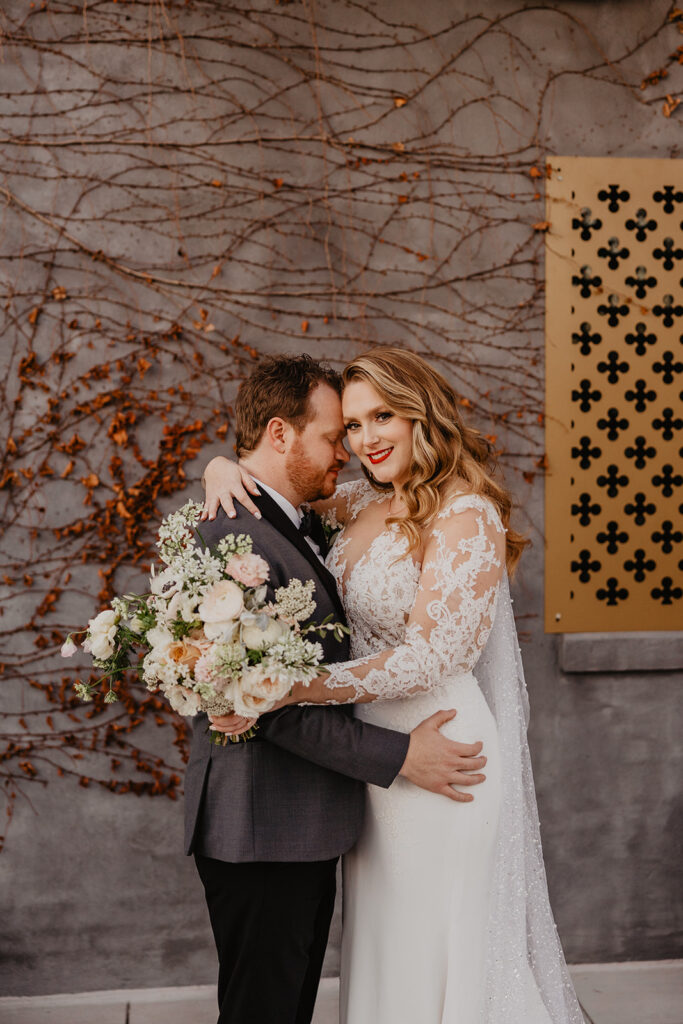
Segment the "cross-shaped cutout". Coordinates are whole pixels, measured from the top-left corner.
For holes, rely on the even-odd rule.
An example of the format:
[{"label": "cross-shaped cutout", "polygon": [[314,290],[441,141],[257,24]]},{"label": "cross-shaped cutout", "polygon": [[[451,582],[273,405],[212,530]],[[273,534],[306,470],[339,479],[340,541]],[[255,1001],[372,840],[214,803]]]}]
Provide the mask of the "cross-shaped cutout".
[{"label": "cross-shaped cutout", "polygon": [[600,400],[602,396],[602,392],[597,389],[593,389],[590,381],[586,378],[581,380],[579,389],[573,389],[571,397],[573,402],[580,402],[579,408],[584,412],[589,412],[592,406],[591,402],[596,402]]},{"label": "cross-shaped cutout", "polygon": [[580,345],[580,351],[582,355],[590,355],[592,345],[597,346],[602,342],[602,335],[599,333],[591,333],[591,325],[587,322],[583,322],[580,326],[580,333],[572,332],[572,343]]},{"label": "cross-shaped cutout", "polygon": [[656,508],[655,504],[646,500],[646,495],[642,492],[638,492],[635,496],[634,501],[626,503],[624,507],[625,514],[634,516],[634,522],[638,525],[643,525],[646,521],[647,516],[655,514]]},{"label": "cross-shaped cutout", "polygon": [[572,228],[576,230],[580,229],[580,236],[582,240],[587,241],[591,239],[593,231],[598,231],[602,226],[602,221],[598,218],[593,219],[591,210],[587,207],[580,210],[580,218],[572,218]]},{"label": "cross-shaped cutout", "polygon": [[612,520],[607,523],[606,530],[598,533],[596,537],[598,543],[606,545],[606,549],[611,554],[618,553],[619,545],[627,542],[629,538],[629,534],[624,530],[620,530],[617,522]]},{"label": "cross-shaped cutout", "polygon": [[656,566],[655,560],[646,558],[646,552],[641,547],[634,552],[634,559],[627,559],[624,563],[624,568],[629,572],[633,572],[635,581],[641,582],[646,578],[646,573],[654,570]]},{"label": "cross-shaped cutout", "polygon": [[620,202],[627,202],[630,198],[630,194],[626,189],[621,190],[619,186],[615,184],[611,184],[607,190],[603,189],[598,192],[598,199],[603,202],[608,202],[608,209],[612,212],[618,212],[620,207]]},{"label": "cross-shaped cutout", "polygon": [[603,247],[599,248],[597,253],[598,257],[607,259],[609,268],[613,270],[617,270],[619,266],[619,259],[623,260],[628,258],[630,254],[630,250],[625,247],[620,247],[619,238],[613,237],[608,240],[607,248]]},{"label": "cross-shaped cutout", "polygon": [[655,191],[653,195],[653,200],[657,203],[663,203],[663,212],[670,213],[674,211],[674,204],[683,202],[683,191],[678,190],[674,192],[674,186],[668,185],[659,190]]},{"label": "cross-shaped cutout", "polygon": [[683,538],[683,533],[679,530],[674,530],[672,521],[668,520],[664,520],[660,528],[651,534],[651,539],[656,543],[661,545],[663,553],[668,554],[672,552],[674,544],[680,543]]},{"label": "cross-shaped cutout", "polygon": [[592,459],[596,459],[600,457],[602,453],[601,447],[593,446],[588,436],[581,436],[579,446],[573,446],[571,450],[571,457],[574,459],[579,459],[579,464],[582,469],[586,469],[590,467]]},{"label": "cross-shaped cutout", "polygon": [[648,288],[652,288],[656,286],[657,280],[653,275],[647,276],[647,269],[643,266],[638,266],[635,271],[635,276],[631,275],[626,277],[625,282],[627,285],[635,289],[636,296],[640,299],[646,298]]},{"label": "cross-shaped cutout", "polygon": [[624,587],[620,587],[616,577],[609,577],[605,588],[599,588],[596,593],[598,600],[605,600],[607,604],[612,606],[617,605],[620,600],[626,600],[629,593],[628,589]]},{"label": "cross-shaped cutout", "polygon": [[652,482],[656,487],[661,487],[663,496],[668,497],[672,496],[675,487],[680,487],[683,482],[683,475],[674,472],[672,464],[664,464],[660,473],[653,475]]},{"label": "cross-shaped cutout", "polygon": [[657,600],[661,601],[662,605],[671,605],[674,600],[679,600],[683,595],[683,589],[679,586],[673,586],[673,579],[667,576],[662,579],[660,586],[656,587],[651,590],[651,596]]},{"label": "cross-shaped cutout", "polygon": [[662,355],[661,359],[654,362],[652,368],[655,373],[662,374],[662,379],[664,383],[669,384],[673,382],[675,376],[683,371],[683,362],[679,361],[674,361],[674,354],[667,350]]},{"label": "cross-shaped cutout", "polygon": [[624,417],[620,416],[618,409],[615,407],[610,407],[607,411],[607,415],[600,418],[597,422],[598,429],[607,431],[607,437],[613,441],[618,439],[620,432],[627,429],[629,425],[629,420]]},{"label": "cross-shaped cutout", "polygon": [[580,494],[578,503],[571,504],[571,512],[572,516],[577,516],[581,525],[586,526],[590,525],[591,517],[598,515],[601,511],[601,506],[597,503],[593,502],[588,492],[584,492]]},{"label": "cross-shaped cutout", "polygon": [[615,464],[610,464],[607,468],[606,473],[597,477],[597,484],[601,487],[605,487],[609,497],[617,497],[619,493],[619,489],[626,486],[629,482],[629,477],[619,472],[619,467]]},{"label": "cross-shaped cutout", "polygon": [[641,469],[645,467],[648,458],[652,458],[656,455],[656,451],[655,447],[647,445],[645,437],[640,435],[635,438],[634,445],[625,447],[624,453],[627,458],[634,458],[634,463],[636,468]]},{"label": "cross-shaped cutout", "polygon": [[648,346],[654,345],[657,340],[656,334],[651,333],[647,334],[647,328],[645,324],[641,322],[635,325],[635,334],[627,333],[624,339],[628,345],[634,345],[636,354],[640,356],[645,354]]},{"label": "cross-shaped cutout", "polygon": [[652,218],[648,218],[647,212],[641,208],[636,213],[635,219],[629,218],[625,224],[626,229],[630,231],[635,231],[635,236],[638,241],[646,241],[648,231],[654,231],[657,227],[657,222]]},{"label": "cross-shaped cutout", "polygon": [[658,260],[663,260],[663,266],[667,271],[674,269],[674,262],[683,258],[683,248],[674,248],[675,243],[672,238],[666,237],[662,243],[662,248],[658,247],[653,250],[653,257]]},{"label": "cross-shaped cutout", "polygon": [[588,549],[584,549],[579,552],[578,560],[571,560],[571,571],[577,573],[580,581],[585,583],[589,582],[591,578],[591,574],[599,571],[601,567],[601,562],[596,559],[592,559]]},{"label": "cross-shaped cutout", "polygon": [[647,410],[647,403],[655,400],[657,396],[655,390],[647,388],[646,381],[641,378],[636,381],[633,389],[627,389],[625,393],[625,399],[630,402],[635,402],[635,407],[636,411],[641,412]]},{"label": "cross-shaped cutout", "polygon": [[609,325],[615,327],[619,325],[619,318],[624,317],[629,315],[630,311],[629,307],[626,303],[622,303],[618,295],[611,293],[608,297],[608,305],[603,304],[599,305],[597,311],[599,315],[607,316]]}]

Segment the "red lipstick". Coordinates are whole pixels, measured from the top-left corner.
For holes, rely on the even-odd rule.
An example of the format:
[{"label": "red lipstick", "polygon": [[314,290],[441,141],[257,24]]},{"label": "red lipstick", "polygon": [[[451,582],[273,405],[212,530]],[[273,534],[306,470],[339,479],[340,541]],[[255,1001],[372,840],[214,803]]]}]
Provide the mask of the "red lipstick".
[{"label": "red lipstick", "polygon": [[368,453],[367,456],[370,462],[375,465],[387,459],[393,450],[393,445],[392,447],[385,449],[375,453]]}]

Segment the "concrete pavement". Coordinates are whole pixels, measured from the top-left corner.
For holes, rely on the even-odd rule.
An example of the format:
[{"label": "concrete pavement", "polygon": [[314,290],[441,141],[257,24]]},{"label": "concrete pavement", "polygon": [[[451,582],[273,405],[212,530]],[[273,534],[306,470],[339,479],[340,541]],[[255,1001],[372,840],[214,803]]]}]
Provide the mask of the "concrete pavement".
[{"label": "concrete pavement", "polygon": [[[22,998],[18,997],[0,998],[0,1024],[216,1024],[215,992],[212,986],[191,986],[180,988],[121,990]],[[683,961],[656,961],[642,963],[577,965],[570,968],[587,1024],[683,1024]],[[313,1024],[337,1024],[338,979],[323,979]]]}]

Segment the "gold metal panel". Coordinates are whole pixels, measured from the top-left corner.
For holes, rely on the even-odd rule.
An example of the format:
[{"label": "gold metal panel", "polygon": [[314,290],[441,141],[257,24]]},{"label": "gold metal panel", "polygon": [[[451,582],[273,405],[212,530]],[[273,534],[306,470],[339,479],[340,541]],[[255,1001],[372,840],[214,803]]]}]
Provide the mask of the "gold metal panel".
[{"label": "gold metal panel", "polygon": [[682,162],[672,160],[554,157],[548,163],[546,265],[546,436],[548,467],[546,482],[546,630],[550,632],[657,630],[683,629],[683,463],[682,349],[683,333],[683,181]]}]

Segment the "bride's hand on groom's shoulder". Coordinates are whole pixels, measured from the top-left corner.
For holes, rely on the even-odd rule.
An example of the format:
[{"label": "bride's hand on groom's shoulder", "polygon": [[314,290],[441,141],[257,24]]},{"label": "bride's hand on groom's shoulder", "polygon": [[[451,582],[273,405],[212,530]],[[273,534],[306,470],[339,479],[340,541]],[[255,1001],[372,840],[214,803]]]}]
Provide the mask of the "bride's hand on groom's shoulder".
[{"label": "bride's hand on groom's shoulder", "polygon": [[207,464],[202,479],[202,483],[205,489],[205,497],[204,508],[200,517],[201,521],[214,520],[221,505],[230,519],[235,517],[234,501],[238,501],[243,507],[258,519],[262,518],[261,514],[249,495],[259,496],[260,492],[252,476],[236,462],[221,456],[216,456]]},{"label": "bride's hand on groom's shoulder", "polygon": [[408,753],[400,774],[419,787],[445,796],[460,803],[473,801],[473,794],[459,792],[454,786],[473,786],[484,782],[485,776],[480,772],[488,760],[482,754],[482,742],[467,744],[450,740],[440,732],[441,727],[456,716],[457,710],[444,710],[436,713],[425,720],[411,732]]}]

